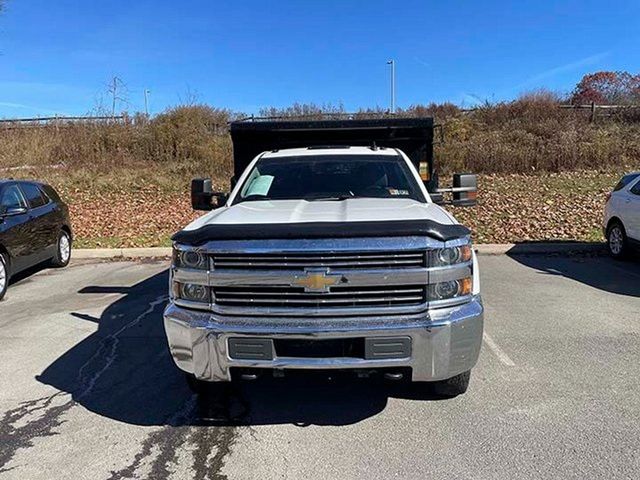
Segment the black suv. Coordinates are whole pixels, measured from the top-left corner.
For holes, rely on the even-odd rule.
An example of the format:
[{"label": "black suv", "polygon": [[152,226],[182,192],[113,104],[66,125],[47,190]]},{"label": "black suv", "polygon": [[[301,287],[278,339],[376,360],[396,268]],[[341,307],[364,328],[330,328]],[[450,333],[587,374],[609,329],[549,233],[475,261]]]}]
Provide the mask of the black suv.
[{"label": "black suv", "polygon": [[30,181],[0,179],[0,300],[5,296],[11,276],[46,261],[53,267],[63,267],[69,264],[71,255],[72,233],[70,225],[68,208],[51,186],[36,182]]}]

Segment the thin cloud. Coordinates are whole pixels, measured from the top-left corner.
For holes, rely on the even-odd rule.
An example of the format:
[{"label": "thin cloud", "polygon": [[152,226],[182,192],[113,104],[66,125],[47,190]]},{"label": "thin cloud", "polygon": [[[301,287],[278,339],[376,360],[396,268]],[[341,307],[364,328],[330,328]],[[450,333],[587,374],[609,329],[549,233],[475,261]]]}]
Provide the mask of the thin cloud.
[{"label": "thin cloud", "polygon": [[423,61],[423,60],[416,56],[415,58],[414,56],[414,61],[426,67],[430,68],[431,66],[432,65],[427,62]]},{"label": "thin cloud", "polygon": [[54,93],[58,94],[61,92],[70,92],[77,91],[77,87],[69,85],[57,83],[52,83],[21,81],[0,81],[0,88],[31,93]]},{"label": "thin cloud", "polygon": [[572,62],[549,69],[531,77],[520,84],[516,85],[516,89],[538,83],[542,80],[586,66],[596,64],[606,57],[612,52],[606,51],[592,55],[588,57]]},{"label": "thin cloud", "polygon": [[0,107],[2,107],[14,109],[27,110],[32,112],[36,112],[40,114],[64,114],[64,112],[60,112],[44,108],[36,107],[19,103],[9,102],[4,102],[0,101]]}]

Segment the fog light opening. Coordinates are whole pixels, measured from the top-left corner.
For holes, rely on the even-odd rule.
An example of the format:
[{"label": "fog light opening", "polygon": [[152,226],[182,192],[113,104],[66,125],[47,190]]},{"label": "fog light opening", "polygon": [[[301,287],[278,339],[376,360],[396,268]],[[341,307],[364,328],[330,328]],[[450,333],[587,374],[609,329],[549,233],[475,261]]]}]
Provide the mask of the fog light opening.
[{"label": "fog light opening", "polygon": [[203,303],[209,303],[209,291],[208,287],[204,285],[186,283],[181,285],[180,290],[180,298],[186,300],[194,302]]}]

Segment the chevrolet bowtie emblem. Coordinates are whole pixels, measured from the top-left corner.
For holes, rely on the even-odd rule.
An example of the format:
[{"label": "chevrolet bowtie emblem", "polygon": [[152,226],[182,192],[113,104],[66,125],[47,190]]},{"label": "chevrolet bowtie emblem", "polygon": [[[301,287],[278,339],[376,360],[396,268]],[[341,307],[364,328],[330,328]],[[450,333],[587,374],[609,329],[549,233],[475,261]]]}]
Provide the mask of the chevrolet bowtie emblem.
[{"label": "chevrolet bowtie emblem", "polygon": [[329,287],[335,285],[342,280],[342,275],[337,274],[335,275],[329,274],[327,269],[323,269],[321,270],[307,270],[304,275],[296,276],[295,280],[292,282],[292,286],[304,287],[305,292],[326,293],[330,292]]}]

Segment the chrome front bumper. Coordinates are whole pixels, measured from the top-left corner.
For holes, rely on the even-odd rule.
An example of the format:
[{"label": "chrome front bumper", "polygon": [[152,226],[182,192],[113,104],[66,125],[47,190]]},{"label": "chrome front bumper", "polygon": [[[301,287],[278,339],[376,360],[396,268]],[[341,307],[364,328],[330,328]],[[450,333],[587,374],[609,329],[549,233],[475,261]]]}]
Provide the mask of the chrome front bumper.
[{"label": "chrome front bumper", "polygon": [[[372,369],[390,367],[411,367],[413,381],[434,381],[446,379],[471,369],[477,362],[481,346],[483,329],[483,308],[480,296],[476,296],[469,302],[461,306],[432,310],[421,315],[407,316],[321,319],[315,318],[223,317],[214,313],[185,309],[170,303],[164,313],[164,324],[172,357],[178,367],[202,380],[213,381],[231,381],[230,369],[236,367],[282,369]],[[326,339],[386,337],[411,337],[411,354],[405,358],[381,359],[347,358],[343,357],[323,358],[275,357],[271,360],[245,360],[230,358],[228,338],[254,338],[319,340]]]}]

